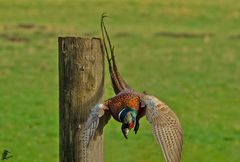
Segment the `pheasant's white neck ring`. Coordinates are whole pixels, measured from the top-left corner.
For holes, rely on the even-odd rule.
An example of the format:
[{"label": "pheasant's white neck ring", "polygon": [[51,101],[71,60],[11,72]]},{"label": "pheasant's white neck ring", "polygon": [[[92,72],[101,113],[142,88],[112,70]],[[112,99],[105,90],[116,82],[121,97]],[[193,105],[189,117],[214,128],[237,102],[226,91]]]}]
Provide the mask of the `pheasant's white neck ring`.
[{"label": "pheasant's white neck ring", "polygon": [[128,108],[125,108],[119,112],[118,117],[118,119],[122,122],[124,122],[124,119],[127,113],[130,112],[131,112],[132,115],[134,120],[135,120],[136,116],[136,111],[132,109],[127,107]]}]

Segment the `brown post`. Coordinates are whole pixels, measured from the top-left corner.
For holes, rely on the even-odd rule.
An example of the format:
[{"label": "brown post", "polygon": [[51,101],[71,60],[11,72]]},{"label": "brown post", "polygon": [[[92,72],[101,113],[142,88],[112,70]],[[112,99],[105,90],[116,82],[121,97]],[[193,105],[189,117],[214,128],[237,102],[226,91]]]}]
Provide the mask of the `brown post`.
[{"label": "brown post", "polygon": [[[89,114],[90,110],[95,104],[100,102],[103,95],[104,77],[104,57],[101,44],[101,40],[97,38],[62,37],[59,37],[58,41],[59,45],[59,91],[60,135],[60,158],[59,162],[81,162],[83,161],[81,157],[83,151],[81,147],[81,140],[80,138],[81,126],[86,120]],[[103,162],[103,146],[102,123],[99,124],[101,128],[96,131],[96,136],[92,142],[88,151],[88,162]]]}]

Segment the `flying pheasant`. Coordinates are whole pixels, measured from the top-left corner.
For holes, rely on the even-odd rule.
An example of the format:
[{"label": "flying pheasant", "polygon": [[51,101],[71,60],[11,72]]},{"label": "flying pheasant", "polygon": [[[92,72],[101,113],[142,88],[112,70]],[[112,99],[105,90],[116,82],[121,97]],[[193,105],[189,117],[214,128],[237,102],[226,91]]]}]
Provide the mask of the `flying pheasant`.
[{"label": "flying pheasant", "polygon": [[[104,50],[107,55],[107,60],[109,65],[109,69],[112,85],[116,96],[113,97],[107,100],[103,103],[98,104],[92,109],[87,121],[84,126],[83,130],[82,135],[85,140],[85,145],[88,146],[90,141],[94,134],[98,126],[99,119],[104,116],[109,116],[109,114],[117,121],[122,123],[121,129],[124,136],[127,140],[129,131],[133,129],[136,135],[139,128],[139,120],[145,115],[147,119],[152,125],[153,133],[157,142],[161,147],[166,162],[179,162],[181,157],[183,138],[182,128],[178,119],[174,112],[164,103],[155,97],[144,92],[143,93],[139,93],[130,88],[128,84],[124,80],[121,76],[116,65],[114,54],[114,48],[111,43],[108,33],[105,26],[104,21],[105,14],[103,14],[101,20],[101,27]],[[107,46],[107,42],[110,49],[110,55]]]}]

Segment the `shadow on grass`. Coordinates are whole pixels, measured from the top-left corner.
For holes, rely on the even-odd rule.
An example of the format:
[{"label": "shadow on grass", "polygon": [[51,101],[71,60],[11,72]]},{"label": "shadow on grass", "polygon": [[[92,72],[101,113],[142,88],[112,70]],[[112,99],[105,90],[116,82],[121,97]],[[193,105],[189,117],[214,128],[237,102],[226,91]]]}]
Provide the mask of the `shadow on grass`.
[{"label": "shadow on grass", "polygon": [[216,35],[213,33],[199,33],[183,32],[166,32],[162,31],[164,32],[158,32],[154,33],[154,36],[157,37],[163,37],[178,38],[195,38],[200,39],[208,37],[213,37]]},{"label": "shadow on grass", "polygon": [[19,42],[17,43],[22,42],[29,42],[29,39],[26,38],[22,36],[13,35],[5,34],[0,34],[0,39],[1,39],[13,42]]}]

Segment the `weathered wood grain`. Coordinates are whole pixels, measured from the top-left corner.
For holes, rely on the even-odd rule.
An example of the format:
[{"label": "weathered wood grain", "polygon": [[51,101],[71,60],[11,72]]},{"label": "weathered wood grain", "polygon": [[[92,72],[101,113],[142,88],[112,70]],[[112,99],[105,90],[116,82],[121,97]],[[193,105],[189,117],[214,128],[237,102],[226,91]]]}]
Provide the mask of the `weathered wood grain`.
[{"label": "weathered wood grain", "polygon": [[[82,155],[81,140],[79,136],[81,131],[81,127],[79,127],[87,118],[91,108],[98,102],[100,102],[103,95],[104,79],[104,57],[100,39],[96,38],[63,37],[59,37],[58,41],[59,45],[59,95],[60,141],[60,162],[82,162],[81,155]],[[102,121],[93,142],[91,142],[88,158],[89,162],[103,162],[103,137],[102,132],[103,126]]]}]

